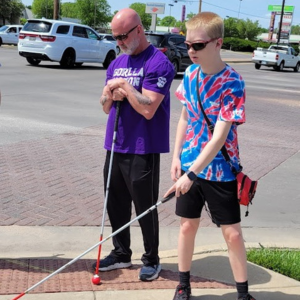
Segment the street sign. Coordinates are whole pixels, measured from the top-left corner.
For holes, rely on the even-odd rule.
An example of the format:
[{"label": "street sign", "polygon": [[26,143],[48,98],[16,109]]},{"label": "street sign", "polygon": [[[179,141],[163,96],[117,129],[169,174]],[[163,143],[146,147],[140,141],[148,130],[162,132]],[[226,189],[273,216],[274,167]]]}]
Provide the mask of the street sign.
[{"label": "street sign", "polygon": [[[269,5],[268,7],[268,11],[275,12],[281,12],[282,10],[282,5]],[[294,6],[284,6],[284,12],[293,12],[294,10]]]},{"label": "street sign", "polygon": [[151,14],[164,14],[165,12],[165,3],[146,3],[146,11],[144,12]]}]

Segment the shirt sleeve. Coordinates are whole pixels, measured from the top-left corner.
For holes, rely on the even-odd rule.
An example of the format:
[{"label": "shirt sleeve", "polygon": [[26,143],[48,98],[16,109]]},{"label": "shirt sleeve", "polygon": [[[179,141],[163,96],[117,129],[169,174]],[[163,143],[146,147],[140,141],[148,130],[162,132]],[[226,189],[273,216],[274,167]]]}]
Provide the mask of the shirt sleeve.
[{"label": "shirt sleeve", "polygon": [[165,95],[169,92],[171,84],[174,78],[175,74],[174,68],[172,64],[167,60],[162,60],[164,61],[151,65],[148,69],[145,78],[143,82],[143,88]]},{"label": "shirt sleeve", "polygon": [[243,80],[236,80],[232,82],[228,88],[227,88],[223,94],[223,98],[221,102],[221,108],[218,117],[218,121],[227,121],[236,123],[237,125],[241,124],[245,122],[245,85]]}]

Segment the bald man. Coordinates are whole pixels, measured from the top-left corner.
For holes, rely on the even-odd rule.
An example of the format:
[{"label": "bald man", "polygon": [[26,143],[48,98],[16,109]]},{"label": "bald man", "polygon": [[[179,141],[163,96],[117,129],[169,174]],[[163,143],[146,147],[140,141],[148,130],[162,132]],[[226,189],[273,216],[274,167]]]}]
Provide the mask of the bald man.
[{"label": "bald man", "polygon": [[[106,187],[113,135],[117,101],[121,101],[119,122],[114,150],[114,158],[112,166],[109,195],[107,209],[113,232],[131,220],[132,201],[135,207],[136,214],[139,215],[157,202],[159,193],[160,154],[169,152],[170,87],[175,74],[174,68],[166,56],[147,41],[140,17],[134,10],[126,8],[119,11],[114,17],[111,23],[112,33],[123,53],[112,62],[107,71],[106,83],[100,99],[104,112],[108,114],[105,142],[104,147],[107,151],[106,159],[103,172]],[[158,252],[159,240],[158,214],[156,209],[139,220],[143,237],[144,253],[141,258],[143,265],[139,274],[140,281],[150,281],[157,278],[161,269]],[[129,227],[113,237],[113,249],[109,255],[100,261],[99,271],[107,271],[131,266],[130,231]]]}]

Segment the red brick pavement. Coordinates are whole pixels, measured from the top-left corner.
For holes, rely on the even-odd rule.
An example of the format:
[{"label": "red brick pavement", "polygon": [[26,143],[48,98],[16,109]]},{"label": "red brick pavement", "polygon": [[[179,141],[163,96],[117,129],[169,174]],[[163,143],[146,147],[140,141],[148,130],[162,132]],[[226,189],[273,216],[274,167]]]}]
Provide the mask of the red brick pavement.
[{"label": "red brick pavement", "polygon": [[[103,187],[102,170],[104,159],[103,141],[105,128],[100,126],[93,126],[79,131],[35,140],[24,141],[0,147],[0,226],[6,225],[37,226],[95,226],[100,224],[102,216],[103,200]],[[283,99],[269,99],[267,94],[254,95],[249,94],[247,105],[247,124],[239,127],[241,155],[245,171],[253,178],[259,178],[265,175],[299,150],[300,140],[295,138],[295,128],[300,128],[299,106],[291,105]],[[178,219],[174,214],[175,201],[169,201],[168,203],[159,207],[160,226],[178,226]],[[171,184],[169,172],[171,160],[171,154],[163,154],[162,158],[161,171],[161,195],[165,192]],[[180,111],[172,111],[171,126],[171,145],[174,145],[175,132]],[[206,214],[202,219],[201,226],[213,226]]]},{"label": "red brick pavement", "polygon": [[[115,290],[131,290],[154,289],[175,289],[178,283],[178,273],[168,270],[162,270],[158,279],[151,282],[142,282],[138,280],[138,276],[140,265],[134,265],[128,269],[116,270],[99,274],[101,279],[102,284],[98,285],[93,285],[91,281],[93,274],[91,267],[94,261],[81,259],[60,273],[52,277],[36,287],[29,293],[46,293],[69,292],[94,291]],[[45,278],[58,269],[69,262],[69,260],[63,259],[8,259],[4,260],[0,260],[0,295],[17,294],[22,293]],[[196,276],[191,276],[191,282],[192,288],[218,288],[223,289],[234,287],[230,284],[224,283]]]}]

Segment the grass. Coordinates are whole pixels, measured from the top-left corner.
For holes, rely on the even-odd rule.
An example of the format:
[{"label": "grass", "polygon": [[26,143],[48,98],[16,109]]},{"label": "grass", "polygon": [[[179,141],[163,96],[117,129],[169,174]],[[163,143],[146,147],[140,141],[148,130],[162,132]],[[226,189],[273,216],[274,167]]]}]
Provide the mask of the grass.
[{"label": "grass", "polygon": [[300,281],[300,250],[290,249],[281,249],[263,248],[261,249],[251,249],[247,251],[247,257],[248,261],[254,263],[263,267],[274,271],[291,278]]}]

